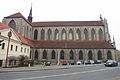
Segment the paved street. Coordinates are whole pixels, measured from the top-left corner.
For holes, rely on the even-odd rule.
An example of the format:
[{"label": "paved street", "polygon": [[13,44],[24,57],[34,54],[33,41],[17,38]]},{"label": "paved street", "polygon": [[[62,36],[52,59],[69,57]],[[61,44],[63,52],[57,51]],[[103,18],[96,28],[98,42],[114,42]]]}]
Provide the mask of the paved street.
[{"label": "paved street", "polygon": [[25,72],[16,72],[4,73],[0,73],[0,80],[120,80],[120,66],[116,67],[104,67],[104,65],[95,65],[91,66],[80,67],[72,68],[64,69],[48,70],[33,71]]}]

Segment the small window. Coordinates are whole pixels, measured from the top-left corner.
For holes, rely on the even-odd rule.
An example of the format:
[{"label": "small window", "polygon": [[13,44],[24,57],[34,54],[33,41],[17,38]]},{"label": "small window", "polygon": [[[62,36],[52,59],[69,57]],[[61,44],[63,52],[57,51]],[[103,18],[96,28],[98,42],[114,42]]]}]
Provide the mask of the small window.
[{"label": "small window", "polygon": [[2,49],[5,49],[5,43],[2,43]]},{"label": "small window", "polygon": [[24,53],[26,53],[26,47],[24,50]]},{"label": "small window", "polygon": [[21,47],[21,53],[23,51],[23,47]]},{"label": "small window", "polygon": [[13,45],[11,45],[11,52],[13,49]]},{"label": "small window", "polygon": [[29,49],[27,49],[27,53],[29,53]]},{"label": "small window", "polygon": [[17,51],[18,47],[19,46],[16,46],[16,50],[14,51]]}]

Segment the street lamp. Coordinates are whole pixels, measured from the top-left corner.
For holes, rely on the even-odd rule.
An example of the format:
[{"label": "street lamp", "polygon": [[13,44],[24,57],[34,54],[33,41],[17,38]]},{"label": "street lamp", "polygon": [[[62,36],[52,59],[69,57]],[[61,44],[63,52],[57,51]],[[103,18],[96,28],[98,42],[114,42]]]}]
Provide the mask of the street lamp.
[{"label": "street lamp", "polygon": [[8,45],[7,49],[6,60],[5,67],[7,67],[8,55],[9,50],[10,38],[12,35],[11,31],[9,31],[8,34]]}]

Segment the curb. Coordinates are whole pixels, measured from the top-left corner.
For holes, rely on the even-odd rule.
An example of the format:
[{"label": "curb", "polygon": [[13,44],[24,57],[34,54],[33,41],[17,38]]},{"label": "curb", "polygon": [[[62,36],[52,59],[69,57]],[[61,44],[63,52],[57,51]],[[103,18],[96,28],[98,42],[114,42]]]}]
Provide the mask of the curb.
[{"label": "curb", "polygon": [[[0,73],[4,73],[15,72],[25,72],[36,71],[49,70],[57,70],[61,69],[59,70],[64,69],[78,68],[79,68],[91,66],[104,65],[102,64],[96,64],[90,65],[92,64],[88,65],[73,65],[61,66],[62,65],[58,66],[48,66],[42,67],[44,66],[38,67],[31,67],[21,68],[21,69],[19,68],[15,68],[11,69],[10,67],[10,70],[1,70],[4,68],[1,68]],[[7,69],[7,68],[6,67],[6,69]]]}]

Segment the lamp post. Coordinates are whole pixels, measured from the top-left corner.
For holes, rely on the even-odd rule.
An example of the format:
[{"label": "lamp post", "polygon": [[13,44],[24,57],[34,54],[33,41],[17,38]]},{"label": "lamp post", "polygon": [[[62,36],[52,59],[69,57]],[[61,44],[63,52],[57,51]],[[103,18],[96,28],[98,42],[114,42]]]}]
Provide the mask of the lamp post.
[{"label": "lamp post", "polygon": [[7,67],[8,57],[9,48],[10,42],[10,38],[12,35],[11,31],[9,31],[8,34],[8,45],[7,49],[6,60],[5,67]]}]

